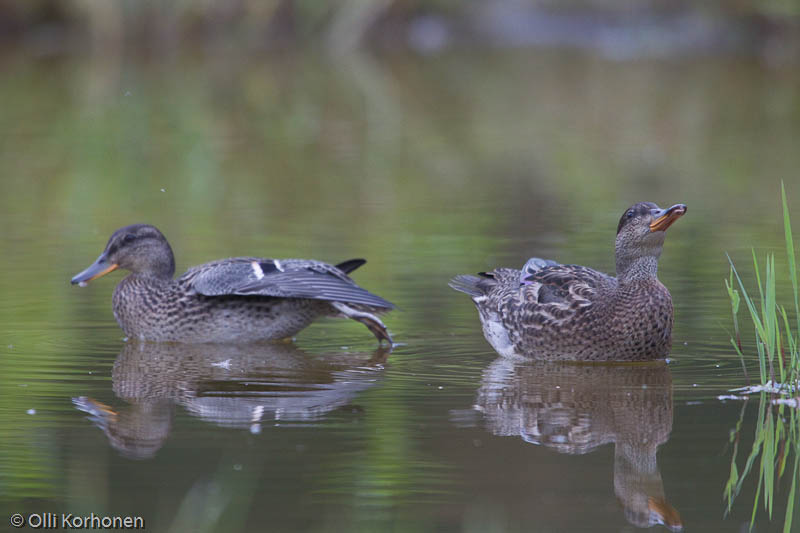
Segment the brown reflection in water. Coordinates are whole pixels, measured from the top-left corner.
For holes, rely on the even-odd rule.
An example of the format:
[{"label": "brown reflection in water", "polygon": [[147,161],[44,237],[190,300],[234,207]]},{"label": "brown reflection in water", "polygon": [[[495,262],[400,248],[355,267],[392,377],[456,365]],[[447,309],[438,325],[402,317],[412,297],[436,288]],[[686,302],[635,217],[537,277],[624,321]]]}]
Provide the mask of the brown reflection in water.
[{"label": "brown reflection in water", "polygon": [[606,443],[614,443],[614,491],[622,505],[627,521],[640,528],[662,523],[674,532],[683,528],[679,513],[667,502],[656,457],[658,447],[668,440],[672,427],[672,382],[669,370],[664,363],[616,365],[596,365],[550,362],[533,362],[501,357],[486,369],[477,395],[476,408],[483,413],[487,429],[497,436],[519,436],[527,442],[543,445],[565,454],[585,454]]},{"label": "brown reflection in water", "polygon": [[191,414],[215,425],[260,433],[263,423],[276,421],[313,422],[321,419],[329,412],[348,405],[357,393],[374,385],[381,377],[380,371],[389,351],[379,350],[372,354],[340,354],[311,357],[292,344],[216,345],[196,345],[128,342],[115,361],[112,373],[113,392],[129,406],[117,409],[87,397],[73,398],[77,408],[90,414],[90,418],[107,436],[112,447],[125,456],[143,459],[153,457],[165,442],[171,430],[174,404],[182,405]]}]

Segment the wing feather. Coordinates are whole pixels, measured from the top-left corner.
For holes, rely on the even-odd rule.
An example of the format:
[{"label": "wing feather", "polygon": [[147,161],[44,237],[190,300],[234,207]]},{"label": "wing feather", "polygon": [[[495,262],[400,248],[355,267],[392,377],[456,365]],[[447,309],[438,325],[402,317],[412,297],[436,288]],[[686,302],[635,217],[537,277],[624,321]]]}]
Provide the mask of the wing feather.
[{"label": "wing feather", "polygon": [[537,294],[537,302],[541,304],[554,303],[558,304],[583,306],[590,305],[593,297],[604,287],[617,283],[615,279],[605,274],[589,268],[577,265],[562,265],[558,264],[541,269],[525,277],[524,282],[538,287]]},{"label": "wing feather", "polygon": [[182,276],[180,281],[189,285],[195,292],[208,296],[232,295],[253,296],[260,295],[287,298],[303,298],[336,301],[365,305],[388,309],[395,308],[390,302],[360,287],[340,269],[331,265],[317,261],[288,259],[280,260],[257,258],[232,258],[195,267]]},{"label": "wing feather", "polygon": [[499,269],[492,272],[494,276],[503,279],[504,293],[496,295],[501,314],[509,322],[519,322],[518,327],[531,331],[531,335],[542,329],[560,325],[572,319],[578,313],[594,304],[598,294],[616,283],[615,278],[589,268],[576,265],[550,264],[525,276],[522,272],[509,269]]}]

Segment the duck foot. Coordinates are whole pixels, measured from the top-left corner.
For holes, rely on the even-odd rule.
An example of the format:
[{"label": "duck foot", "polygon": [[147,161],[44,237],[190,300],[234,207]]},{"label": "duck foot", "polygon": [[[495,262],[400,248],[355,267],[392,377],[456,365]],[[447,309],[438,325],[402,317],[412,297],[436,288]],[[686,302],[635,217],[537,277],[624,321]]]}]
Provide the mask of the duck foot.
[{"label": "duck foot", "polygon": [[376,315],[355,309],[343,303],[334,301],[330,304],[339,311],[343,316],[360,322],[366,326],[380,342],[387,341],[390,346],[394,343],[386,327],[383,323]]}]

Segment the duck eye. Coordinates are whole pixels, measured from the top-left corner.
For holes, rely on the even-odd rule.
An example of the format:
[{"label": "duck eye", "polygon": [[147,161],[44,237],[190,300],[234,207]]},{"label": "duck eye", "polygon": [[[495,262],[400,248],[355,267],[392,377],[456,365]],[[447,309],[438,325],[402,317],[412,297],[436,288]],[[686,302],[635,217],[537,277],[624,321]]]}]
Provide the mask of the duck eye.
[{"label": "duck eye", "polygon": [[136,238],[137,237],[133,234],[127,233],[123,238],[123,243],[127,243],[126,244],[133,242]]},{"label": "duck eye", "polygon": [[634,212],[633,211],[629,211],[626,213],[626,217],[629,219],[633,218],[634,214]]}]

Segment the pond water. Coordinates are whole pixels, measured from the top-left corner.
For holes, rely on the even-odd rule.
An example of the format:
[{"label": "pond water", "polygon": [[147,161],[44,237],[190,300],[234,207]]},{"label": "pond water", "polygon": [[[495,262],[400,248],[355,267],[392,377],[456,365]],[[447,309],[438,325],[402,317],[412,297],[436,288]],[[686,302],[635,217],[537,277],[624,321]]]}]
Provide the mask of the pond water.
[{"label": "pond water", "polygon": [[[147,62],[107,57],[68,59],[5,57],[0,84],[5,103],[0,119],[0,295],[0,497],[5,521],[14,513],[141,516],[150,531],[630,531],[657,522],[691,531],[747,531],[758,477],[746,481],[729,514],[722,494],[732,465],[730,436],[742,416],[739,447],[749,451],[758,407],[716,398],[746,381],[729,341],[730,307],[724,287],[728,252],[750,280],[750,246],[760,254],[781,249],[780,182],[785,181],[795,221],[800,221],[800,74],[736,59],[613,62],[574,53],[466,52],[427,57],[349,57],[333,60],[303,54],[245,60],[220,53]],[[97,257],[113,229],[134,222],[151,222],[164,232],[175,250],[179,273],[191,265],[231,255],[314,258],[332,262],[363,256],[370,262],[352,275],[358,283],[399,306],[384,319],[399,345],[387,354],[361,324],[325,319],[300,332],[294,343],[245,348],[126,344],[110,310],[117,272],[80,289],[68,281]],[[521,264],[532,255],[613,271],[614,228],[625,207],[640,200],[688,204],[688,213],[668,231],[659,277],[672,292],[677,317],[670,364],[611,366],[523,364],[499,358],[485,340],[470,299],[446,287],[452,275]],[[755,518],[757,531],[781,531],[790,484],[779,481],[771,519],[760,505]]]}]

